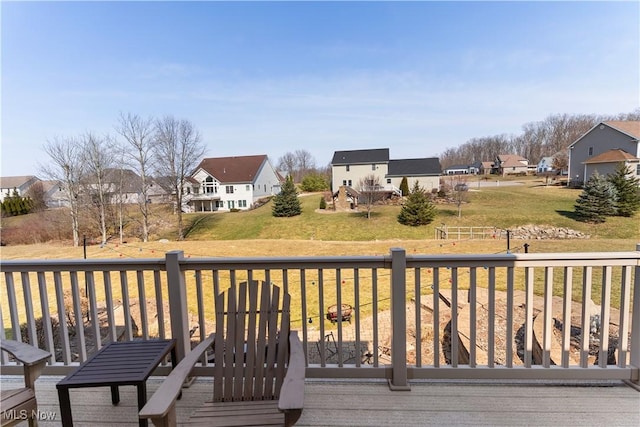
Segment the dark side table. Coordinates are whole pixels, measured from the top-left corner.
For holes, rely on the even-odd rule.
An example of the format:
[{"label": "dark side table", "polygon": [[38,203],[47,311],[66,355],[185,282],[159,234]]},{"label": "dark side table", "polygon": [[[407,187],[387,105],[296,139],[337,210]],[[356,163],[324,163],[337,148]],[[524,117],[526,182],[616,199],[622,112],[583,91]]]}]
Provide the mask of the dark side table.
[{"label": "dark side table", "polygon": [[[176,365],[175,339],[169,340],[143,340],[109,343],[90,358],[79,366],[77,370],[56,384],[60,404],[62,425],[66,427],[73,427],[69,389],[74,388],[96,387],[109,386],[111,390],[112,405],[117,405],[120,399],[118,386],[132,385],[137,387],[138,401],[138,407],[139,411],[146,403],[147,398],[146,381],[153,371],[167,355],[171,352],[172,366]],[[148,426],[147,419],[139,419],[139,426]]]}]

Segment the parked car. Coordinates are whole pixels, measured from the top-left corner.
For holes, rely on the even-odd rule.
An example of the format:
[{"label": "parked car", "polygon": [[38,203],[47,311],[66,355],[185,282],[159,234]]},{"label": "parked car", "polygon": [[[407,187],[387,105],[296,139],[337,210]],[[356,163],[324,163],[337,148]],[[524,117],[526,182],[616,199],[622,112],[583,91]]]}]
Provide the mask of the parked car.
[{"label": "parked car", "polygon": [[457,191],[468,191],[469,188],[467,184],[465,183],[459,183],[455,185],[454,190]]}]

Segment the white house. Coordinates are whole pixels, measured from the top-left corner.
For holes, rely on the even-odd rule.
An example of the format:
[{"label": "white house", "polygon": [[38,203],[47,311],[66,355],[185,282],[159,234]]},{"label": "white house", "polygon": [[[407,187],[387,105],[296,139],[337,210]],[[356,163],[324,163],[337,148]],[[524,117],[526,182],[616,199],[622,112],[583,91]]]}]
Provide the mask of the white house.
[{"label": "white house", "polygon": [[249,209],[260,199],[277,194],[281,191],[282,178],[273,166],[266,155],[209,158],[203,159],[190,176],[189,183],[186,189],[187,193],[187,204],[191,211],[200,212],[227,211],[234,209],[245,210]]},{"label": "white house", "polygon": [[40,181],[37,177],[33,176],[11,176],[9,177],[0,177],[0,202],[4,201],[5,198],[13,195],[14,189],[20,197],[24,197],[29,188],[35,183]]},{"label": "white house", "polygon": [[538,163],[536,169],[536,173],[540,173],[549,172],[553,171],[553,157],[543,157]]}]

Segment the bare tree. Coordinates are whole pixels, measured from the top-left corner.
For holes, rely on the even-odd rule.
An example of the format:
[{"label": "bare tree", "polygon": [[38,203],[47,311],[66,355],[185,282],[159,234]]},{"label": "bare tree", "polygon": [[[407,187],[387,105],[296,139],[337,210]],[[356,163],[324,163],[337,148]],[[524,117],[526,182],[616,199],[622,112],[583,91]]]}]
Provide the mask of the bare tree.
[{"label": "bare tree", "polygon": [[297,165],[296,158],[294,154],[289,151],[279,158],[278,165],[278,170],[284,171],[286,176],[294,177],[296,171]]},{"label": "bare tree", "polygon": [[156,121],[155,145],[154,150],[158,174],[171,185],[178,221],[178,240],[184,239],[184,231],[182,215],[182,207],[185,197],[185,187],[186,179],[205,153],[205,148],[201,141],[201,136],[190,121],[177,119],[172,116],[167,116]]},{"label": "bare tree", "polygon": [[107,208],[111,203],[110,194],[114,191],[107,179],[108,172],[114,165],[114,144],[112,140],[109,136],[99,137],[90,132],[88,132],[81,136],[81,142],[83,149],[83,159],[86,170],[86,182],[87,193],[97,210],[102,245],[107,242]]},{"label": "bare tree", "polygon": [[42,182],[38,181],[29,187],[26,193],[26,197],[30,198],[32,203],[31,212],[39,212],[43,211],[47,208],[45,197],[45,191]]},{"label": "bare tree", "polygon": [[568,170],[569,156],[567,147],[557,153],[553,157],[552,164],[552,168],[560,172]]},{"label": "bare tree", "polygon": [[297,182],[301,182],[302,178],[310,171],[315,171],[316,168],[315,161],[311,153],[306,150],[296,150],[294,154],[296,159],[298,178]]},{"label": "bare tree", "polygon": [[153,160],[154,124],[152,119],[148,118],[142,118],[139,116],[131,113],[125,114],[121,113],[118,124],[116,126],[116,131],[126,140],[128,147],[126,151],[128,162],[131,166],[141,178],[141,188],[138,189],[139,193],[138,203],[142,216],[142,240],[147,243],[149,234],[149,223],[150,211],[148,205],[151,173],[153,168]]},{"label": "bare tree", "polygon": [[466,177],[461,176],[457,176],[452,180],[453,196],[454,200],[457,207],[458,214],[458,218],[461,218],[462,212],[462,205],[467,202],[468,198],[467,193],[469,189],[468,180]]},{"label": "bare tree", "polygon": [[56,138],[46,142],[43,149],[50,159],[49,164],[40,166],[40,169],[44,176],[53,180],[59,181],[70,206],[70,211],[73,241],[74,246],[79,246],[79,221],[81,182],[82,177],[84,173],[81,146],[78,141],[72,138]]},{"label": "bare tree", "polygon": [[373,206],[379,201],[383,199],[385,195],[383,187],[381,186],[379,177],[373,174],[369,174],[360,180],[358,184],[359,188],[358,205],[364,205],[366,209],[367,219],[370,219]]},{"label": "bare tree", "polygon": [[310,173],[320,173],[316,168],[315,160],[311,154],[311,153],[306,150],[297,150],[294,152],[289,152],[280,157],[278,163],[278,169],[285,172],[287,176],[291,176],[296,183],[300,183],[305,176]]}]

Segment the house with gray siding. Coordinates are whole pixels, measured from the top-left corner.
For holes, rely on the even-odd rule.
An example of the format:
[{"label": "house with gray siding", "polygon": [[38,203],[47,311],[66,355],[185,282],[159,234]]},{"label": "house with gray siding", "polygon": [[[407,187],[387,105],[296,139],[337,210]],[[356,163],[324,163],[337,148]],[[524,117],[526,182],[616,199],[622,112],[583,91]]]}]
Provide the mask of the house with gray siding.
[{"label": "house with gray siding", "polygon": [[569,184],[573,186],[581,186],[597,170],[601,175],[605,175],[613,171],[618,163],[623,162],[627,167],[631,176],[640,176],[640,121],[604,121],[595,126],[569,146]]},{"label": "house with gray siding", "polygon": [[400,194],[399,188],[402,180],[406,176],[410,189],[417,180],[419,185],[429,191],[435,188],[439,190],[439,178],[441,174],[441,166],[438,158],[399,159],[395,160],[389,158],[389,148],[373,149],[342,151],[335,151],[331,162],[332,170],[332,190],[336,193],[341,186],[349,187],[359,190],[360,183],[367,177],[372,175],[388,193]]}]

